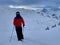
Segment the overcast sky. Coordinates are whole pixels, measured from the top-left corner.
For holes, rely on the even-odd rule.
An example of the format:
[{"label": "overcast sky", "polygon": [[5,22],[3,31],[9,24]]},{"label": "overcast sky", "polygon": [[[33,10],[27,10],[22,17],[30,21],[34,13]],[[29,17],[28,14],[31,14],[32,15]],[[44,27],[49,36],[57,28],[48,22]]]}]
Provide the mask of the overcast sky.
[{"label": "overcast sky", "polygon": [[44,6],[49,6],[47,7],[52,6],[60,6],[60,0],[0,0],[0,5],[22,5],[33,6],[37,7]]}]

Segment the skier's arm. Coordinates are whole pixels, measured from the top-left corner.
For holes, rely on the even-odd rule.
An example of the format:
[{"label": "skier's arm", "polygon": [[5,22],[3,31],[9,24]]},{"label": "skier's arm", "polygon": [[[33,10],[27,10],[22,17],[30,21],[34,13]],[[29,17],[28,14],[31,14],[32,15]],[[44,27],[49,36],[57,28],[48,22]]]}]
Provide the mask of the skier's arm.
[{"label": "skier's arm", "polygon": [[15,19],[14,17],[13,24],[15,27]]},{"label": "skier's arm", "polygon": [[14,17],[13,24],[15,27],[16,25],[16,19]]},{"label": "skier's arm", "polygon": [[25,22],[24,21],[22,17],[23,27],[25,26]]}]

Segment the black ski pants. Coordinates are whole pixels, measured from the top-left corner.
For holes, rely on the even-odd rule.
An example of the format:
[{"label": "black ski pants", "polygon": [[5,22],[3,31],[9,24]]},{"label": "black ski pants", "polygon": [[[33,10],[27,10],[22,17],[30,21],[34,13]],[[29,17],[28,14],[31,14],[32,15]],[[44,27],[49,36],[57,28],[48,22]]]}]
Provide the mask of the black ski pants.
[{"label": "black ski pants", "polygon": [[16,28],[16,32],[18,40],[24,39],[22,31],[22,27],[14,27]]}]

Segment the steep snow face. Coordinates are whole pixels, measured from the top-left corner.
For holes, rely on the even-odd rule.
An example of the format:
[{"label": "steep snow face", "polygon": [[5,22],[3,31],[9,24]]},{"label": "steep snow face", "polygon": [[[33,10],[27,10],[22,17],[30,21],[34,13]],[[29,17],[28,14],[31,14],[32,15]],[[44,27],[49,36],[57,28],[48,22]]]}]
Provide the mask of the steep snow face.
[{"label": "steep snow face", "polygon": [[[60,12],[59,14],[60,11],[59,11],[47,10],[49,11],[46,11],[50,13],[41,12],[40,10],[40,13],[37,13],[37,11],[32,10],[18,9],[13,9],[0,7],[0,44],[3,45],[60,45],[60,35],[59,37],[60,33],[60,29],[59,31],[60,27]],[[24,42],[17,41],[17,38],[15,30],[13,27],[14,27],[13,24],[13,19],[15,16],[16,11],[20,11],[21,12],[21,16],[24,18],[26,26],[23,28],[24,40]],[[11,34],[13,30],[12,38],[10,42],[10,40]],[[57,20],[57,18],[58,18],[58,19]]]}]

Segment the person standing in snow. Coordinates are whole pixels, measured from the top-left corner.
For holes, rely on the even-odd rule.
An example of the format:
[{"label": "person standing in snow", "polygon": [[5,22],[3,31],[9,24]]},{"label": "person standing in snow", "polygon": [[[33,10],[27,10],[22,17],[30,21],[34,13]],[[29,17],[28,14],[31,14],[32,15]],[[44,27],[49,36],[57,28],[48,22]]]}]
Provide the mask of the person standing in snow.
[{"label": "person standing in snow", "polygon": [[20,12],[16,12],[16,17],[14,19],[13,23],[15,27],[17,35],[18,41],[22,41],[22,39],[24,39],[22,31],[22,25],[24,27],[25,26],[24,19],[21,17]]}]

